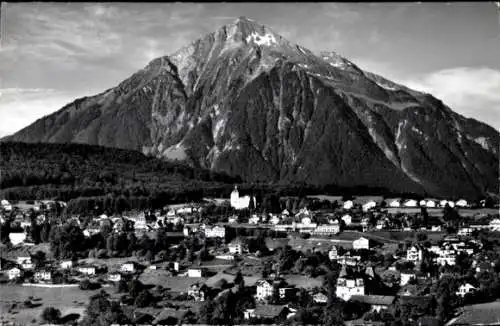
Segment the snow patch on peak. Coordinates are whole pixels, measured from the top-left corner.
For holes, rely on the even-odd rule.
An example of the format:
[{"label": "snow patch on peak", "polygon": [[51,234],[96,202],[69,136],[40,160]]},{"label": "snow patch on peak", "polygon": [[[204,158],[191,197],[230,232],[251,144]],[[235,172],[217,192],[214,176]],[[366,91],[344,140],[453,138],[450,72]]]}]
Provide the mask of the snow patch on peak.
[{"label": "snow patch on peak", "polygon": [[270,46],[277,43],[275,36],[273,34],[267,33],[263,35],[259,35],[258,33],[254,32],[252,32],[248,37],[247,35],[246,42],[248,43],[253,42],[260,46],[263,45]]},{"label": "snow patch on peak", "polygon": [[378,86],[387,90],[393,91],[398,90],[398,88],[385,83],[377,82],[376,83]]},{"label": "snow patch on peak", "polygon": [[488,151],[490,150],[489,143],[488,145],[487,138],[483,137],[478,137],[473,139],[475,143],[476,142],[478,144],[484,149]]}]

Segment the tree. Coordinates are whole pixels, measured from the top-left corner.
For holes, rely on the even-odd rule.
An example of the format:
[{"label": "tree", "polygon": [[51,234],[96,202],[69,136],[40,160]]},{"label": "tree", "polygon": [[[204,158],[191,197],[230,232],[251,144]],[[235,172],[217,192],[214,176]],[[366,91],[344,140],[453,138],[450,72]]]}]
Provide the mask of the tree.
[{"label": "tree", "polygon": [[38,250],[32,257],[32,259],[36,267],[39,268],[44,266],[46,261],[46,255],[44,251]]},{"label": "tree", "polygon": [[59,321],[61,317],[61,313],[60,310],[57,309],[52,307],[48,307],[44,309],[41,315],[41,318],[45,321],[51,324],[57,324]]},{"label": "tree", "polygon": [[240,289],[244,288],[245,284],[243,274],[242,275],[241,271],[238,271],[234,279],[234,284],[238,286],[239,290]]},{"label": "tree", "polygon": [[140,292],[135,301],[135,305],[139,308],[143,308],[149,306],[152,302],[153,298],[149,291],[145,289]]}]

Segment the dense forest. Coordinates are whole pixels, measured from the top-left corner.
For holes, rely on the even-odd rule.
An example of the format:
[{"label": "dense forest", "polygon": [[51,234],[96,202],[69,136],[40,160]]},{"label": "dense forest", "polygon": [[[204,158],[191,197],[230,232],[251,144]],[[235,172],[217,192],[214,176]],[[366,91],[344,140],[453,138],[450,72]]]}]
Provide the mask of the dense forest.
[{"label": "dense forest", "polygon": [[240,194],[251,194],[256,196],[259,203],[268,196],[301,196],[317,194],[352,195],[376,194],[389,196],[394,195],[382,189],[363,187],[342,188],[334,186],[317,187],[305,184],[282,184],[262,183],[244,184],[240,178],[202,169],[190,167],[181,163],[168,162],[134,151],[81,144],[61,144],[2,142],[0,146],[0,197],[12,200],[52,199],[68,202],[70,212],[86,212],[96,207],[113,207],[115,212],[130,209],[159,208],[171,203],[198,201],[205,197],[228,197],[235,183],[239,184]]}]

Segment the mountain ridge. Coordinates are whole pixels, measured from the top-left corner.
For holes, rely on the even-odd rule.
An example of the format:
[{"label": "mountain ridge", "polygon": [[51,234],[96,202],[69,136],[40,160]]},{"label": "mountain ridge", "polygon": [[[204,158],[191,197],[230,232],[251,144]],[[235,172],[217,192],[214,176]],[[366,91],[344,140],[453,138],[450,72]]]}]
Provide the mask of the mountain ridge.
[{"label": "mountain ridge", "polygon": [[324,184],[380,186],[403,192],[428,193],[432,195],[478,195],[498,189],[498,132],[489,126],[460,116],[431,95],[412,90],[375,74],[364,71],[351,62],[332,51],[316,54],[287,40],[270,29],[242,17],[191,43],[170,55],[157,58],[117,86],[97,95],[77,100],[6,139],[16,141],[77,142],[137,150],[167,159],[182,160],[196,166],[239,176],[248,181],[279,180]]}]

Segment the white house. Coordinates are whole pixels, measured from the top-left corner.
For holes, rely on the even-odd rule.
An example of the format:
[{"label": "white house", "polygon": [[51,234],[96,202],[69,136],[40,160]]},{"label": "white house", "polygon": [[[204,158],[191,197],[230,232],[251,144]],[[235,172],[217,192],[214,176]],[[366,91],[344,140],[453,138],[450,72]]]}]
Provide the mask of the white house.
[{"label": "white house", "polygon": [[358,239],[353,241],[353,248],[356,249],[370,249],[369,240],[369,239],[362,237],[361,237]]},{"label": "white house", "polygon": [[204,233],[207,238],[215,238],[219,237],[220,238],[224,238],[225,236],[225,228],[220,226],[214,226],[212,227],[205,227]]},{"label": "white house", "polygon": [[433,200],[427,200],[425,206],[429,208],[435,208],[436,206],[436,202]]},{"label": "white house", "polygon": [[341,217],[343,218],[340,218],[344,221],[345,225],[350,225],[352,222],[352,216],[348,214],[345,215]]},{"label": "white house", "polygon": [[362,278],[352,278],[345,276],[343,277],[339,277],[337,281],[336,294],[337,296],[345,301],[348,301],[352,295],[364,295],[365,293],[364,282]]},{"label": "white house", "polygon": [[256,298],[258,300],[264,300],[269,297],[273,295],[274,291],[274,288],[271,282],[267,280],[261,279],[256,282],[256,289],[257,287]]},{"label": "white house", "polygon": [[33,269],[34,267],[30,256],[18,256],[17,259],[17,264],[21,266],[22,268],[26,270],[29,269]]},{"label": "white house", "polygon": [[254,213],[254,216],[253,214],[251,218],[250,216],[248,223],[251,224],[258,224],[260,220],[260,218],[256,215]]},{"label": "white house", "polygon": [[404,272],[400,273],[400,285],[403,286],[407,284],[408,284],[409,281],[416,278],[416,274],[411,272]]},{"label": "white house", "polygon": [[369,211],[371,209],[375,208],[377,205],[378,204],[374,201],[372,200],[362,205],[362,210],[365,212]]},{"label": "white house", "polygon": [[315,228],[313,232],[315,234],[328,235],[332,234],[336,234],[340,232],[340,226],[337,220],[335,220],[333,224],[328,224],[320,225]]},{"label": "white house", "polygon": [[497,218],[492,220],[489,223],[489,227],[491,231],[500,231],[500,219]]},{"label": "white house", "polygon": [[271,224],[276,225],[280,222],[280,218],[277,216],[272,216],[270,220],[269,221]]},{"label": "white house", "polygon": [[205,301],[205,297],[206,287],[207,286],[201,285],[199,283],[195,283],[191,285],[188,291],[188,296],[192,297],[195,301],[200,302],[201,302]]},{"label": "white house", "polygon": [[352,200],[348,200],[344,202],[343,207],[343,208],[349,210],[350,208],[351,210],[354,204]]},{"label": "white house", "polygon": [[400,199],[389,199],[388,202],[388,206],[391,207],[399,207],[401,206]]},{"label": "white house", "polygon": [[125,262],[127,263],[123,263],[120,267],[120,272],[127,273],[135,273],[136,269],[135,268],[135,263],[133,262]]},{"label": "white house", "polygon": [[96,267],[94,266],[80,266],[77,268],[78,272],[79,272],[86,275],[95,275],[96,273]]},{"label": "white house", "polygon": [[422,249],[421,249],[416,246],[411,246],[407,251],[407,258],[405,258],[409,261],[414,262],[422,261],[423,257],[423,253]]},{"label": "white house", "polygon": [[329,250],[328,256],[329,254],[329,259],[332,260],[337,260],[338,256],[338,252],[335,246],[334,245],[330,251]]},{"label": "white house", "polygon": [[22,232],[11,232],[13,233],[9,233],[9,237],[10,241],[14,247],[15,246],[21,244],[25,241],[27,236],[26,233]]},{"label": "white house", "polygon": [[230,196],[230,201],[231,207],[232,207],[238,210],[245,209],[249,208],[250,200],[254,201],[253,202],[255,208],[256,206],[256,201],[255,197],[245,196],[241,197],[239,196],[239,192],[237,188],[237,186],[236,185],[233,191]]},{"label": "white house", "polygon": [[115,282],[119,282],[122,278],[121,274],[119,273],[109,273],[108,276],[108,281]]},{"label": "white house", "polygon": [[417,207],[417,201],[413,199],[408,199],[410,200],[406,200],[403,204],[404,207]]},{"label": "white house", "polygon": [[464,297],[467,293],[469,293],[473,292],[476,288],[470,284],[468,283],[460,285],[458,290],[456,293],[457,297],[458,296]]},{"label": "white house", "polygon": [[457,235],[462,236],[470,236],[472,234],[473,230],[472,228],[468,227],[463,227],[458,230]]},{"label": "white house", "polygon": [[461,207],[467,207],[468,205],[467,201],[465,199],[462,199],[458,200],[455,204],[456,206]]},{"label": "white house", "polygon": [[240,240],[236,240],[227,245],[229,246],[228,247],[229,251],[232,254],[242,254],[244,251],[244,245]]},{"label": "white house", "polygon": [[45,270],[35,271],[34,277],[35,281],[39,282],[42,281],[51,281],[52,277],[52,273],[49,271]]},{"label": "white house", "polygon": [[21,270],[19,268],[15,267],[8,270],[8,276],[9,280],[15,279],[20,277],[21,274]]},{"label": "white house", "polygon": [[189,268],[187,272],[188,277],[204,277],[206,274],[206,269],[204,268]]},{"label": "white house", "polygon": [[72,268],[73,264],[74,263],[70,260],[64,260],[66,261],[62,261],[60,264],[61,269],[68,269]]},{"label": "white house", "polygon": [[313,301],[317,303],[327,303],[328,298],[327,297],[325,294],[321,293],[317,293],[313,295]]}]

